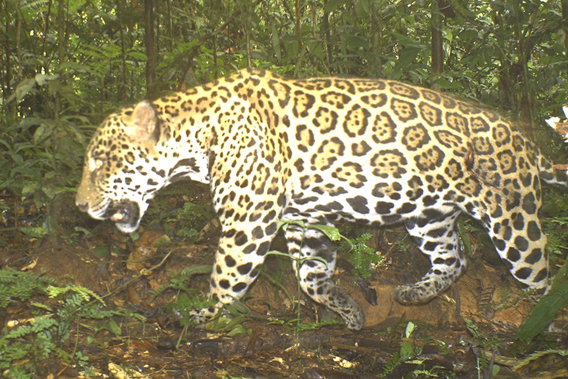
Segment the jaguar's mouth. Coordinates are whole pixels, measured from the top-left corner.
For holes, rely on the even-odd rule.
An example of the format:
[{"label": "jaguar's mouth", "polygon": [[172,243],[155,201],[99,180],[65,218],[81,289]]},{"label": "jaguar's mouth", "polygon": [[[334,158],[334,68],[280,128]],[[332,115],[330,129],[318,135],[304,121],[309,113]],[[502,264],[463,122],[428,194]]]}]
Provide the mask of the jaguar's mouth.
[{"label": "jaguar's mouth", "polygon": [[140,219],[140,208],[138,204],[134,202],[123,202],[114,204],[110,207],[108,209],[105,215],[109,219],[115,223],[118,229],[125,233],[129,233],[137,229]]}]

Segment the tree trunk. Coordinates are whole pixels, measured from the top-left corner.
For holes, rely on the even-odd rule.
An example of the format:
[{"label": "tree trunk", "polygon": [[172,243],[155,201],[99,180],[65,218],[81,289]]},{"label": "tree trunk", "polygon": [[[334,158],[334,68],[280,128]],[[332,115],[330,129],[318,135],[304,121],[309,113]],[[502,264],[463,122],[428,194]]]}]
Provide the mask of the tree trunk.
[{"label": "tree trunk", "polygon": [[[565,36],[568,35],[568,0],[562,0],[561,2],[562,14],[564,29]],[[564,38],[564,42],[567,52],[568,50],[568,38]]]},{"label": "tree trunk", "polygon": [[146,74],[146,97],[149,99],[153,99],[156,91],[154,84],[155,80],[155,48],[154,23],[153,0],[144,0],[145,9],[145,48],[147,57]]},{"label": "tree trunk", "polygon": [[330,15],[327,9],[327,5],[328,1],[326,0],[324,2],[323,9],[324,7],[323,20],[324,30],[326,43],[326,47],[328,58],[328,67],[332,67],[334,59],[333,58],[333,53],[332,48],[333,50],[331,39],[331,33],[330,29],[329,20]]},{"label": "tree trunk", "polygon": [[431,19],[431,30],[432,36],[431,40],[432,60],[432,72],[438,74],[443,73],[443,64],[444,64],[442,36],[442,19],[438,2],[438,0],[432,0]]},{"label": "tree trunk", "polygon": [[[60,75],[59,79],[63,86],[64,80],[64,73],[60,68],[66,60],[66,15],[65,9],[66,1],[64,0],[58,0],[57,28],[58,48],[59,66],[56,70]],[[53,118],[58,119],[60,114],[61,108],[61,97],[58,93],[54,97],[54,101]],[[48,68],[45,66],[46,72],[48,72]]]},{"label": "tree trunk", "polygon": [[120,40],[121,52],[121,70],[120,81],[118,85],[118,89],[120,93],[124,94],[130,100],[131,91],[128,91],[127,75],[126,54],[126,49],[124,31],[123,18],[124,12],[122,4],[122,0],[116,0],[116,11],[118,22],[119,36]]},{"label": "tree trunk", "polygon": [[301,0],[295,0],[295,30],[297,38],[298,48],[298,56],[296,61],[295,74],[296,78],[299,75],[302,64],[303,48],[302,40],[301,21]]}]

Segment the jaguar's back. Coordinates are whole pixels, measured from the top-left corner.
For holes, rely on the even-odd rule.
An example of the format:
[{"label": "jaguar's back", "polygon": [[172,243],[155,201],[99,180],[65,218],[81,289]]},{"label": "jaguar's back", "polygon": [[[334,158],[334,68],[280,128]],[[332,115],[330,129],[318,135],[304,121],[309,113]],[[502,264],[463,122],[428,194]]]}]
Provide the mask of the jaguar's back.
[{"label": "jaguar's back", "polygon": [[[198,312],[198,320],[213,315],[220,306],[241,297],[257,275],[280,219],[330,225],[340,218],[380,224],[403,222],[424,253],[430,256],[433,268],[417,283],[400,287],[397,298],[404,303],[426,302],[445,289],[462,273],[466,263],[460,248],[454,221],[462,211],[483,222],[502,258],[519,281],[533,288],[546,287],[547,267],[544,249],[546,242],[537,215],[541,202],[540,179],[567,187],[566,171],[553,169],[552,164],[508,122],[497,114],[429,90],[391,81],[329,78],[300,80],[282,79],[269,73],[246,70],[228,79],[152,102],[143,102],[106,120],[89,146],[83,179],[77,195],[77,204],[96,218],[111,218],[124,231],[134,231],[153,193],[179,176],[211,183],[214,204],[223,228],[211,281],[211,293],[221,302],[214,308]],[[291,256],[307,259],[297,274],[305,292],[341,315],[351,328],[361,328],[364,318],[357,304],[329,280],[335,268],[335,250],[326,235],[291,222],[285,231]],[[309,259],[320,256],[328,262]]]}]

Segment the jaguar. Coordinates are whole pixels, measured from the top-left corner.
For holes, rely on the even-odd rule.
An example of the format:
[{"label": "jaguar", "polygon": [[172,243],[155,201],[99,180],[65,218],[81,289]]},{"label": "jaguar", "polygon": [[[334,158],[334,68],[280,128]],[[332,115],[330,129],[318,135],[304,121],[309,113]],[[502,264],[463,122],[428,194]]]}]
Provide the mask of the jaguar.
[{"label": "jaguar", "polygon": [[544,235],[537,215],[542,203],[541,181],[567,189],[567,171],[554,166],[510,121],[488,109],[432,90],[390,80],[334,78],[288,79],[262,70],[246,69],[226,78],[152,101],[142,101],[108,116],[96,131],[86,151],[82,178],[75,197],[78,208],[98,220],[111,219],[122,233],[134,232],[156,192],[170,183],[183,178],[210,184],[211,198],[222,229],[210,280],[210,294],[217,304],[194,312],[193,317],[200,323],[212,318],[223,306],[242,298],[257,276],[281,222],[286,224],[284,235],[291,258],[302,265],[292,265],[303,291],[316,301],[337,313],[351,330],[363,328],[365,317],[358,303],[331,279],[336,268],[336,248],[324,232],[309,225],[332,225],[340,219],[371,225],[402,223],[421,251],[429,257],[432,267],[418,282],[397,287],[396,299],[403,304],[424,304],[449,287],[467,267],[455,221],[462,212],[481,222],[506,266],[523,287],[546,290],[549,277]]}]

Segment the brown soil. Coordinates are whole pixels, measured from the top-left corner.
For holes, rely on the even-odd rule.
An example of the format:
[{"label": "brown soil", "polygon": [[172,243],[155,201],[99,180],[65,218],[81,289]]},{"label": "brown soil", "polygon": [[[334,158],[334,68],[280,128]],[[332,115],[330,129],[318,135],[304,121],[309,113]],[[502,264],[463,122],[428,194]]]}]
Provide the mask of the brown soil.
[{"label": "brown soil", "polygon": [[[203,378],[243,377],[248,378],[401,378],[418,369],[434,372],[441,377],[478,378],[488,374],[497,367],[502,376],[509,378],[534,377],[544,371],[556,377],[568,377],[565,364],[556,355],[526,366],[517,371],[512,369],[519,361],[511,347],[516,329],[527,317],[534,302],[525,295],[501,264],[491,266],[482,256],[494,254],[472,236],[473,246],[468,269],[451,290],[423,306],[402,306],[394,300],[395,286],[419,279],[428,268],[428,261],[414,246],[401,250],[398,243],[405,235],[403,228],[391,228],[375,233],[374,247],[386,257],[367,282],[377,293],[377,306],[364,299],[369,297],[356,283],[356,279],[344,268],[338,270],[337,280],[363,307],[366,317],[365,329],[357,332],[348,331],[340,324],[298,332],[295,323],[289,321],[296,317],[292,299],[297,292],[290,265],[285,260],[272,257],[267,260],[263,274],[248,294],[245,304],[254,312],[236,326],[244,332],[232,335],[196,327],[182,328],[167,304],[179,296],[173,289],[154,297],[156,290],[167,283],[181,269],[196,265],[211,264],[215,247],[216,231],[213,226],[199,245],[170,244],[155,248],[154,242],[165,234],[160,230],[140,230],[141,238],[135,242],[114,230],[113,225],[94,222],[74,213],[75,218],[61,224],[66,237],[35,239],[14,231],[3,236],[4,247],[0,252],[1,266],[43,272],[63,283],[69,282],[89,288],[104,298],[108,308],[126,308],[147,318],[143,323],[133,317],[116,318],[121,333],[113,333],[106,326],[110,320],[82,320],[72,327],[71,337],[62,345],[69,353],[80,351],[87,356],[94,377]],[[76,365],[58,361],[39,363],[42,377],[77,377],[81,370]],[[336,317],[302,296],[301,321],[305,324]],[[32,312],[22,304],[0,310],[4,322],[24,318]],[[207,276],[199,275],[191,278],[190,283],[198,292],[207,293]],[[395,364],[405,346],[415,346],[416,356],[411,360]],[[561,341],[553,347],[567,349],[566,333],[538,337],[541,341],[545,339]],[[76,225],[92,228],[94,234],[69,237]],[[410,320],[417,327],[408,339],[404,332]],[[471,320],[478,330],[478,336],[467,328],[465,320]],[[272,247],[279,248],[283,245],[280,238]],[[485,343],[495,339],[498,346]],[[486,367],[478,371],[479,361]]]}]

